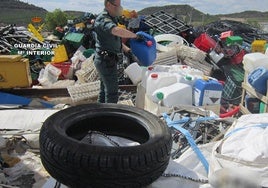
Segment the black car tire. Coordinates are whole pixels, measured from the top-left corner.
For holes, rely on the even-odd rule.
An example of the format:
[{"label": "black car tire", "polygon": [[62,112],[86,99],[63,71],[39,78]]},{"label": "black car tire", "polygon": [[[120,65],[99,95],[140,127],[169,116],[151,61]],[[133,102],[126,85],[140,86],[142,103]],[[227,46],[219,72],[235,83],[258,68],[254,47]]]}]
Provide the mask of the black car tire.
[{"label": "black car tire", "polygon": [[[41,129],[40,136],[40,153],[42,164],[51,176],[64,185],[71,187],[86,187],[99,188],[111,187],[115,188],[126,187],[132,187],[134,188],[143,187],[150,184],[160,177],[165,170],[169,162],[172,142],[171,134],[169,129],[162,120],[150,113],[141,109],[124,105],[112,104],[87,104],[67,108],[56,113],[46,119]],[[108,135],[123,137],[139,143],[141,145],[118,147],[93,145],[93,144],[81,142],[82,139],[87,135],[89,131],[96,131]]]}]

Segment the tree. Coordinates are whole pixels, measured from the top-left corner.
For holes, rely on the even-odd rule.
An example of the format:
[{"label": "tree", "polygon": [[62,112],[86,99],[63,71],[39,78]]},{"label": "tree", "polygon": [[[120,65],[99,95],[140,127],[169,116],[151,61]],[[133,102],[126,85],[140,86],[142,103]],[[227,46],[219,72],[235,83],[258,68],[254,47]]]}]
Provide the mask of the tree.
[{"label": "tree", "polygon": [[64,12],[59,9],[55,9],[53,12],[49,12],[46,14],[45,21],[47,29],[51,31],[55,29],[55,28],[59,26],[62,27],[66,25],[67,23],[67,16]]}]

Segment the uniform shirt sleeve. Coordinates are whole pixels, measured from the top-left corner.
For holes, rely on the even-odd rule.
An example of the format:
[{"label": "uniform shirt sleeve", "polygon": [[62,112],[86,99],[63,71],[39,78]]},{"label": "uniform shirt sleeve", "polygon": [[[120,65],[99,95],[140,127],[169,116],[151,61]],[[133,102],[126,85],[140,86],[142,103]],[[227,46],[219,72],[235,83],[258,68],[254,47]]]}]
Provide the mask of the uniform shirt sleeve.
[{"label": "uniform shirt sleeve", "polygon": [[112,33],[111,32],[112,28],[116,27],[117,26],[113,21],[112,19],[108,17],[104,17],[103,20],[102,24],[101,22],[101,26],[103,29],[103,31],[108,32]]}]

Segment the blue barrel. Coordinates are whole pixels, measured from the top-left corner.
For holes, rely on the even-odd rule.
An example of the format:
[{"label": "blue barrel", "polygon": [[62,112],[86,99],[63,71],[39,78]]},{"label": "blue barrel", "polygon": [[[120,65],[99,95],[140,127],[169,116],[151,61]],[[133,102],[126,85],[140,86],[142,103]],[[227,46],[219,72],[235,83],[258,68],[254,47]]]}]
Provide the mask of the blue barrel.
[{"label": "blue barrel", "polygon": [[144,40],[130,39],[130,47],[132,51],[133,54],[137,57],[139,61],[141,66],[149,66],[155,61],[156,57],[156,42],[153,36],[150,35],[144,32],[140,31],[140,32],[135,33],[141,35],[144,37]]},{"label": "blue barrel", "polygon": [[266,68],[262,67],[259,67],[255,69],[248,75],[248,83],[258,92],[263,95],[266,95],[267,87],[268,74],[268,70]]},{"label": "blue barrel", "polygon": [[194,93],[194,105],[196,106],[211,105],[220,104],[223,87],[218,81],[211,79],[197,79],[194,85],[194,89],[193,87]]}]

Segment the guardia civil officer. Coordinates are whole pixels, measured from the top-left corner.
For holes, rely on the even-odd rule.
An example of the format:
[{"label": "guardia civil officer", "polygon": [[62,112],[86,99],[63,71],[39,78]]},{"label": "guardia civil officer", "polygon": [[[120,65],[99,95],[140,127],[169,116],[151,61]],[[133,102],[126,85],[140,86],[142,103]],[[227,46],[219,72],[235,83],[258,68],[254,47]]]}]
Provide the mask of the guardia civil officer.
[{"label": "guardia civil officer", "polygon": [[96,44],[96,50],[94,62],[96,68],[99,74],[100,80],[100,92],[98,98],[98,102],[103,103],[118,103],[118,81],[117,66],[122,56],[122,51],[127,52],[131,50],[128,47],[122,43],[121,38],[137,38],[137,35],[134,33],[118,26],[118,17],[121,16],[123,9],[121,5],[121,0],[104,0],[104,4],[105,8],[97,17],[94,23],[94,28]]}]

